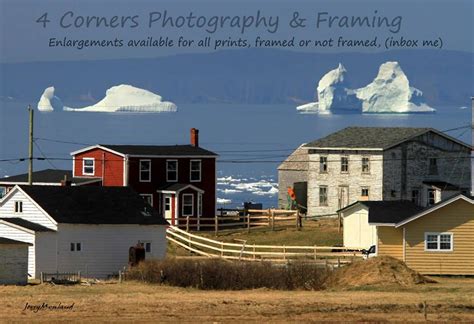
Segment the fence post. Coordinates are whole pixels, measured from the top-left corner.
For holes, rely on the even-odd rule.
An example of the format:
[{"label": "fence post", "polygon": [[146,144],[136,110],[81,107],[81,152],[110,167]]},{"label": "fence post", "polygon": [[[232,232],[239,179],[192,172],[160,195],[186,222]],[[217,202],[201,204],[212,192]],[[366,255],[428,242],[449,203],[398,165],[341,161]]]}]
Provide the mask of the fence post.
[{"label": "fence post", "polygon": [[187,216],[186,219],[186,232],[189,232],[189,226],[190,216]]},{"label": "fence post", "polygon": [[317,260],[317,247],[318,246],[314,245],[314,260]]},{"label": "fence post", "polygon": [[271,210],[271,228],[273,232],[274,230],[275,215],[274,210]]},{"label": "fence post", "polygon": [[283,259],[286,260],[286,249],[284,244],[283,247]]},{"label": "fence post", "polygon": [[338,261],[337,264],[339,269],[340,267],[340,258],[339,256],[337,260]]},{"label": "fence post", "polygon": [[250,213],[248,213],[247,216],[247,230],[249,234],[250,231]]},{"label": "fence post", "polygon": [[78,281],[80,284],[81,280],[81,271],[78,271]]},{"label": "fence post", "polygon": [[302,226],[302,219],[300,214],[299,209],[297,209],[296,214],[296,226],[297,230],[300,230]]},{"label": "fence post", "polygon": [[215,227],[214,225],[215,229],[215,236],[219,235],[218,234],[218,217],[216,214],[215,219]]},{"label": "fence post", "polygon": [[40,283],[43,284],[44,282],[43,272],[41,272],[40,275]]},{"label": "fence post", "polygon": [[255,246],[255,242],[253,245],[253,259],[257,258],[256,257],[255,251],[256,253]]},{"label": "fence post", "polygon": [[224,255],[224,245],[222,241],[221,243],[221,257],[225,256]]}]

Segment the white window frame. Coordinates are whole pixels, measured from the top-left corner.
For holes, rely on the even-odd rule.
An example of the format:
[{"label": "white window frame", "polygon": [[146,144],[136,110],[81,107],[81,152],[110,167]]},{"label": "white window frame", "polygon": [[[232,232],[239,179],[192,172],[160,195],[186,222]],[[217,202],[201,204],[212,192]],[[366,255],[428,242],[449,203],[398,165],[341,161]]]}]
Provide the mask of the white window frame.
[{"label": "white window frame", "polygon": [[[201,182],[202,176],[202,160],[198,159],[191,159],[190,162],[190,182]],[[192,177],[193,169],[192,171],[192,166],[193,162],[199,162],[199,179],[197,180],[193,180]],[[198,171],[193,171],[196,172]]]},{"label": "white window frame", "polygon": [[[82,241],[78,241],[80,242],[69,242],[69,247],[68,249],[70,253],[82,253],[84,250],[84,245]],[[79,243],[81,248],[79,252],[77,249],[77,246]],[[73,243],[74,247],[72,251],[71,249],[71,246]]]},{"label": "white window frame", "polygon": [[[451,252],[453,251],[454,235],[452,232],[425,232],[424,239],[424,251],[427,252]],[[441,235],[449,235],[450,237],[450,249],[442,249],[440,248],[441,242]],[[430,235],[437,236],[437,247],[436,249],[432,249],[427,247],[428,243],[427,239],[429,234]]]},{"label": "white window frame", "polygon": [[0,187],[0,200],[7,194],[7,190],[6,187]]},{"label": "white window frame", "polygon": [[[151,168],[152,164],[150,159],[140,159],[139,162],[139,181],[142,182],[151,182]],[[149,164],[148,175],[148,179],[143,179],[142,177],[142,173],[143,172],[147,170],[142,170],[142,162],[148,162]]]},{"label": "white window frame", "polygon": [[153,208],[153,194],[140,194],[140,196],[144,198],[145,197],[150,197],[150,204]]},{"label": "white window frame", "polygon": [[[166,181],[169,182],[178,182],[178,167],[179,165],[178,160],[174,159],[172,160],[166,160]],[[176,175],[176,179],[174,180],[170,180],[168,176],[169,173],[168,168],[168,163],[170,162],[176,162],[176,169],[175,171]]]},{"label": "white window frame", "polygon": [[14,201],[14,213],[17,214],[23,213],[23,201]]},{"label": "white window frame", "polygon": [[[194,216],[194,194],[186,193],[182,195],[182,211],[181,216]],[[192,209],[191,210],[191,214],[185,214],[184,212],[185,206],[189,206],[190,205],[185,205],[185,197],[187,196],[191,196],[191,205]]]},{"label": "white window frame", "polygon": [[[95,158],[83,158],[82,161],[82,174],[85,175],[95,175]],[[86,164],[85,166],[85,161],[92,161],[92,173],[85,172]],[[86,166],[89,167],[91,166]]]}]

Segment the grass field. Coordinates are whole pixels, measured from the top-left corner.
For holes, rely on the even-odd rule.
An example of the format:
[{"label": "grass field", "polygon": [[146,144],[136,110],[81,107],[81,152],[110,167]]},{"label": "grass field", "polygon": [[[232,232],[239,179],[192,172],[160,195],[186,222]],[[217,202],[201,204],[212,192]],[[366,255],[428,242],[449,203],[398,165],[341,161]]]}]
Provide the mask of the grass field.
[{"label": "grass field", "polygon": [[[435,278],[440,283],[419,285],[409,288],[392,287],[374,288],[359,288],[355,290],[297,291],[279,291],[264,289],[237,291],[204,291],[132,282],[103,284],[88,286],[59,286],[41,285],[21,287],[9,286],[0,286],[0,322],[23,321],[57,322],[66,321],[90,321],[139,322],[162,321],[168,322],[185,321],[189,322],[296,321],[332,320],[383,321],[389,320],[408,321],[425,321],[421,305],[425,300],[427,304],[427,319],[431,321],[474,321],[474,278]],[[50,304],[75,305],[69,310],[40,310],[36,313],[30,309],[24,310],[26,303],[33,305]]]}]

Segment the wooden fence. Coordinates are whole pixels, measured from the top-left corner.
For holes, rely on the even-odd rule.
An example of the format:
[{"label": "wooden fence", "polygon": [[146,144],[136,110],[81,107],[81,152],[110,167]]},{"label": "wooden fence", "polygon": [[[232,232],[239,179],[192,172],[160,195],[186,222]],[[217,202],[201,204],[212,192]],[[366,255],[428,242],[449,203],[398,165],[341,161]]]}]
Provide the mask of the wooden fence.
[{"label": "wooden fence", "polygon": [[220,230],[229,229],[245,229],[249,232],[252,228],[263,227],[270,227],[273,231],[276,226],[295,226],[298,230],[302,225],[302,218],[298,210],[289,210],[267,209],[265,210],[253,209],[242,211],[235,210],[236,213],[225,215],[216,216],[212,218],[198,217],[186,217],[176,218],[176,225],[174,226],[184,229],[187,233],[191,230],[214,230],[216,235]]},{"label": "wooden fence", "polygon": [[228,243],[207,238],[192,234],[171,225],[167,231],[167,239],[172,242],[185,249],[198,255],[213,258],[220,258],[232,260],[255,261],[287,262],[291,260],[297,260],[312,261],[340,266],[340,265],[362,257],[361,248],[332,247],[324,246],[287,246],[261,245],[241,243]]}]

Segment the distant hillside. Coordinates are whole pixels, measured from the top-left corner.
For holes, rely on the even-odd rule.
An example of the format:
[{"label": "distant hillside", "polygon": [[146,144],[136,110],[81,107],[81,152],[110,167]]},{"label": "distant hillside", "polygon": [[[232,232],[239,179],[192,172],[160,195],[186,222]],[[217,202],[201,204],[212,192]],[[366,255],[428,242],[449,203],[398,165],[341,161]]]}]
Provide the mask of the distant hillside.
[{"label": "distant hillside", "polygon": [[374,78],[381,63],[390,60],[399,61],[412,85],[423,91],[428,103],[434,107],[442,105],[470,105],[470,98],[473,94],[473,77],[472,54],[465,52],[430,50],[414,50],[385,52],[373,54],[359,53],[317,54],[275,50],[248,50],[223,51],[207,54],[190,54],[150,59],[132,59],[118,60],[0,64],[1,81],[0,96],[4,99],[9,96],[19,100],[37,101],[46,87],[54,85],[58,96],[63,99],[64,103],[81,101],[90,102],[101,99],[108,88],[121,83],[131,84],[160,94],[164,99],[179,103],[201,102],[266,104],[292,102],[307,102],[313,99],[316,86],[322,75],[342,62],[350,73],[354,88],[364,86]]}]

